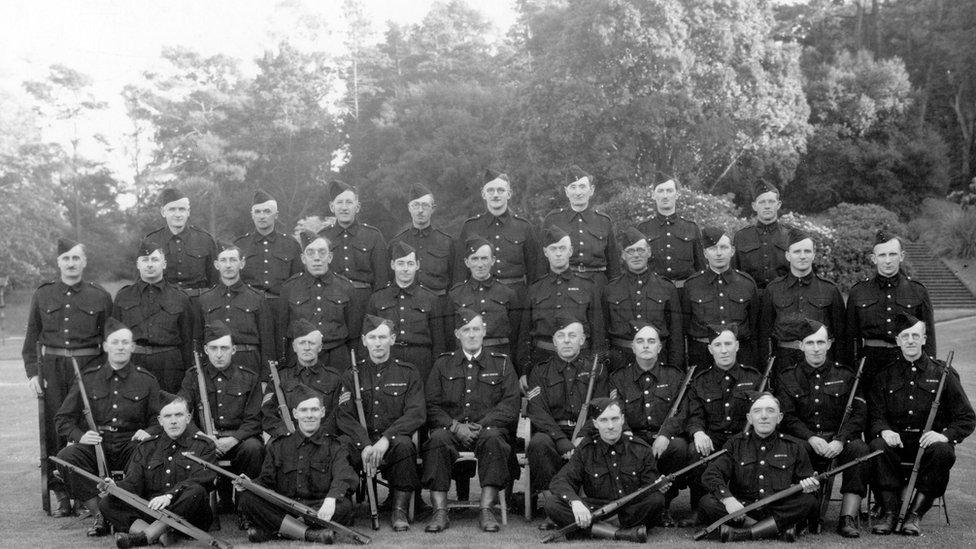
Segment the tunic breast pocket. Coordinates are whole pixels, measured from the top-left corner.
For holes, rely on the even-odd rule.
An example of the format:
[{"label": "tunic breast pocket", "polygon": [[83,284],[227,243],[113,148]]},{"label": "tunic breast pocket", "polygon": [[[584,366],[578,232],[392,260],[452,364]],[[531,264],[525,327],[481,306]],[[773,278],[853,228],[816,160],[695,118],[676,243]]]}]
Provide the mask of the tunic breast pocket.
[{"label": "tunic breast pocket", "polygon": [[504,393],[504,377],[501,373],[489,372],[479,374],[478,381],[481,386],[483,395],[488,397],[486,404],[492,406],[500,401]]},{"label": "tunic breast pocket", "polygon": [[357,270],[371,271],[370,256],[371,249],[366,245],[361,243],[353,242],[349,244],[349,251],[352,256],[353,262]]},{"label": "tunic breast pocket", "polygon": [[326,494],[331,484],[332,475],[331,468],[331,461],[326,458],[319,458],[311,461],[309,468],[310,479],[308,484],[310,492],[317,486],[319,493]]},{"label": "tunic breast pocket", "polygon": [[129,419],[138,420],[142,420],[142,413],[146,407],[146,402],[148,398],[148,390],[143,389],[141,390],[130,390],[121,392],[120,396],[123,397],[119,401],[120,413]]},{"label": "tunic breast pocket", "polygon": [[150,460],[143,466],[146,479],[156,486],[161,486],[164,490],[172,487],[172,481],[165,478],[167,475],[163,466],[165,462],[163,460],[154,458]]},{"label": "tunic breast pocket", "polygon": [[715,300],[715,294],[703,290],[689,291],[688,299],[691,305],[692,317],[701,322],[707,322],[710,317],[718,310]]},{"label": "tunic breast pocket", "polygon": [[[766,469],[768,472],[773,490],[778,490],[788,487],[792,481],[793,459],[789,457],[780,457],[772,456],[767,462],[768,467]],[[770,494],[761,494],[764,496]]]}]

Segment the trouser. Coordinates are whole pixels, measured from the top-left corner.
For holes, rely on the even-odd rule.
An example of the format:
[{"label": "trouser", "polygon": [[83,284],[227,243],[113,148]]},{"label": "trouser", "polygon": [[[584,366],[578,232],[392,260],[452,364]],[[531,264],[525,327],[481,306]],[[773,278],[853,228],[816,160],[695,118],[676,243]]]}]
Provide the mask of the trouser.
[{"label": "trouser", "polygon": [[393,345],[390,351],[391,357],[413,364],[417,369],[420,374],[421,382],[425,384],[432,367],[432,352],[430,346],[404,345]]},{"label": "trouser", "polygon": [[[218,459],[230,461],[230,471],[239,474],[244,474],[253,479],[260,475],[263,462],[265,448],[261,436],[246,438]],[[230,501],[232,487],[229,478],[218,476],[216,485],[222,501]]]},{"label": "trouser", "polygon": [[[747,514],[753,519],[760,520],[770,517],[774,519],[781,530],[790,526],[798,524],[818,514],[818,501],[815,495],[811,493],[798,493],[790,497],[773,502],[753,511]],[[698,504],[699,513],[705,523],[710,523],[723,517],[728,514],[724,504],[712,494],[706,494],[700,500]],[[738,499],[744,505],[749,505],[756,500]]]},{"label": "trouser", "polygon": [[[869,461],[848,469],[842,472],[841,493],[846,494],[850,493],[865,497],[867,493],[867,486],[871,473],[872,463]],[[836,467],[845,464],[857,458],[861,458],[869,453],[867,444],[858,438],[847,443],[842,451],[836,458]],[[828,470],[831,460],[817,455],[808,443],[806,449],[815,470],[821,472]]]},{"label": "trouser", "polygon": [[[714,364],[714,359],[708,349],[708,344],[690,338],[688,342],[687,359],[688,368],[692,365],[697,365],[700,371]],[[746,366],[752,367],[761,372],[765,372],[765,364],[756,364],[757,358],[754,345],[752,341],[748,339],[739,340],[739,348],[736,361]]]},{"label": "trouser", "polygon": [[449,491],[452,468],[459,455],[459,449],[472,450],[478,462],[478,471],[480,486],[505,487],[511,482],[512,474],[510,461],[514,458],[511,448],[508,429],[495,427],[483,427],[474,441],[466,445],[447,428],[432,429],[428,440],[423,446],[423,469],[422,480],[423,486],[432,491]]},{"label": "trouser", "polygon": [[[239,493],[239,502],[238,506],[241,512],[251,523],[255,527],[266,532],[277,532],[285,516],[290,515],[279,506],[271,503],[248,491]],[[335,511],[331,521],[347,526],[352,524],[354,516],[353,504],[349,497],[343,496],[336,499]],[[324,498],[315,499],[291,498],[317,511],[322,505]],[[321,528],[320,524],[308,524],[314,528]]]},{"label": "trouser", "polygon": [[[671,438],[669,442],[668,446],[657,460],[657,468],[663,474],[670,474],[690,464],[690,450],[688,440],[684,437],[679,435]],[[634,431],[635,436],[642,439],[649,445],[653,445],[656,437],[656,433],[648,431]],[[685,478],[688,475],[684,475],[675,481],[674,487],[681,488],[686,487],[688,484]]]},{"label": "trouser", "polygon": [[[191,483],[180,491],[179,495],[175,496],[165,509],[181,517],[194,526],[204,531],[208,529],[213,518],[206,489],[199,484]],[[157,519],[137,509],[114,496],[110,495],[99,499],[99,510],[107,522],[112,525],[116,532],[128,532],[134,521],[141,519],[150,524]],[[164,492],[154,492],[144,499],[150,500]]]},{"label": "trouser", "polygon": [[[276,348],[272,350],[277,360],[283,363],[287,361],[290,348],[286,349],[281,348],[282,343],[288,340],[288,326],[284,325],[285,319],[287,319],[289,314],[288,301],[276,295],[265,292],[266,300],[271,313],[273,327],[274,331],[273,338]],[[270,372],[265,363],[261,372],[261,381],[270,382]]]},{"label": "trouser", "polygon": [[[391,438],[389,447],[382,460],[379,469],[381,474],[388,482],[392,490],[411,491],[419,489],[421,485],[417,463],[417,449],[411,437],[402,435],[396,435]],[[350,439],[347,443],[349,450],[350,462],[357,471],[363,471],[362,455]],[[374,443],[381,437],[371,437]]]},{"label": "trouser", "polygon": [[[693,509],[697,507],[699,500],[707,493],[701,482],[701,478],[707,464],[701,465],[690,471],[685,475],[688,483],[690,498],[690,502]],[[734,433],[720,433],[706,432],[713,442],[713,451],[718,451],[722,449],[726,442]],[[706,457],[698,452],[692,440],[688,446],[688,463],[694,463]]]},{"label": "trouser", "polygon": [[186,371],[190,365],[184,363],[180,349],[173,349],[157,353],[147,354],[133,353],[131,357],[132,364],[144,368],[155,376],[162,390],[175,394],[179,392]]},{"label": "trouser", "polygon": [[[48,354],[38,357],[38,369],[40,378],[43,383],[43,404],[44,410],[46,455],[55,455],[66,446],[67,442],[66,438],[59,435],[53,420],[69,391],[75,382],[74,370],[70,358]],[[49,489],[57,491],[65,490],[65,486],[59,475],[55,474],[57,468],[54,463],[49,460],[43,467],[48,467]],[[74,357],[78,363],[80,371],[84,371],[89,366],[100,363],[102,359],[102,355]]]},{"label": "trouser", "polygon": [[[565,461],[562,454],[557,447],[556,441],[551,435],[541,432],[534,432],[528,444],[526,453],[530,471],[531,487],[533,494],[548,489],[551,480],[563,465]],[[571,437],[575,427],[564,426],[560,428],[572,444]]]},{"label": "trouser", "polygon": [[[913,464],[919,447],[919,433],[901,433],[904,448],[889,447],[880,436],[870,442],[870,451],[883,450],[885,452],[877,457],[873,469],[872,487],[880,491],[900,491],[907,481],[906,476],[911,472],[900,465],[904,462]],[[915,488],[921,493],[932,498],[937,498],[943,496],[949,481],[950,471],[955,461],[954,444],[941,442],[929,445],[923,452]]]},{"label": "trouser", "polygon": [[[126,470],[132,453],[139,443],[128,439],[134,433],[128,432],[124,436],[108,437],[103,434],[103,447],[109,472],[113,470]],[[94,445],[76,443],[66,446],[56,455],[64,461],[96,475],[99,475]],[[97,487],[89,480],[70,472],[67,468],[62,466],[61,471],[69,493],[73,498],[79,501],[86,501],[98,495]]]},{"label": "trouser", "polygon": [[[652,527],[664,508],[665,496],[658,491],[652,490],[644,493],[604,518],[608,518],[615,514],[619,517],[620,528],[631,528],[642,525]],[[576,522],[570,502],[557,497],[547,497],[544,503],[544,511],[549,518],[560,527]],[[614,500],[598,498],[585,497],[581,499],[591,511],[593,511]]]}]

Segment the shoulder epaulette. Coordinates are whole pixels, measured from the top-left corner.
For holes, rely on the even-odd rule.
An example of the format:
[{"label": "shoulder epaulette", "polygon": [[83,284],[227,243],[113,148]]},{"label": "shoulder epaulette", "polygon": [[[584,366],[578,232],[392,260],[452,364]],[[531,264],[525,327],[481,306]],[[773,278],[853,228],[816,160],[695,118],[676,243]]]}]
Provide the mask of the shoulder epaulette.
[{"label": "shoulder epaulette", "polygon": [[753,277],[747,273],[743,271],[736,269],[732,268],[731,270],[743,276],[754,283],[755,283],[755,281]]},{"label": "shoulder epaulette", "polygon": [[39,284],[38,289],[42,287],[50,285],[55,284],[56,281],[54,280],[48,280],[50,281],[46,281]]},{"label": "shoulder epaulette", "polygon": [[360,225],[366,228],[373,230],[377,232],[380,232],[379,229],[371,225],[364,223],[361,222]]},{"label": "shoulder epaulette", "polygon": [[188,229],[197,231],[206,235],[212,239],[213,239],[212,235],[207,231],[190,224],[186,224]]},{"label": "shoulder epaulette", "polygon": [[779,437],[784,440],[797,444],[804,444],[807,442],[795,436],[780,432]]},{"label": "shoulder epaulette", "polygon": [[254,233],[253,232],[249,232],[235,238],[234,241],[235,243],[241,240],[246,238],[250,238]]},{"label": "shoulder epaulette", "polygon": [[507,354],[503,353],[495,352],[490,352],[489,354],[497,358],[501,358],[505,359],[509,358]]},{"label": "shoulder epaulette", "polygon": [[455,356],[455,351],[449,351],[447,352],[439,353],[438,358],[442,357]]},{"label": "shoulder epaulette", "polygon": [[197,433],[194,433],[193,439],[207,442],[213,444],[213,440],[209,437],[203,433],[199,431],[195,432]]},{"label": "shoulder epaulette", "polygon": [[160,438],[160,434],[154,434],[152,435],[151,435],[147,438],[141,441],[140,440],[140,444],[144,444],[149,442],[154,441]]},{"label": "shoulder epaulette", "polygon": [[612,219],[610,215],[603,212],[599,210],[594,209],[590,209],[594,214],[605,218],[608,220],[612,221]]},{"label": "shoulder epaulette", "polygon": [[702,276],[705,272],[704,270],[700,270],[696,272],[695,272],[690,275],[686,281],[686,284],[688,280]]},{"label": "shoulder epaulette", "polygon": [[81,372],[83,375],[96,372],[102,367],[103,363],[92,363],[85,367]]},{"label": "shoulder epaulette", "polygon": [[474,221],[480,219],[484,214],[483,212],[482,214],[478,214],[470,217],[465,220],[465,223],[472,221]]},{"label": "shoulder epaulette", "polygon": [[408,232],[411,227],[408,225],[400,231],[393,236],[388,244],[388,245],[393,243],[396,239],[403,235],[404,235]]},{"label": "shoulder epaulette", "polygon": [[627,440],[635,444],[647,447],[652,446],[639,437],[634,436],[633,434],[627,435],[622,435],[627,438]]}]

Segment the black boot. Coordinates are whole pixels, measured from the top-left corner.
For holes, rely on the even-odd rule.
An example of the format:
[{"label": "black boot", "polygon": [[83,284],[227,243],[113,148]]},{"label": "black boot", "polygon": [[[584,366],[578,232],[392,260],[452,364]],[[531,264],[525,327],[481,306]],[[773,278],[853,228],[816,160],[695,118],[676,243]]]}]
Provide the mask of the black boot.
[{"label": "black boot", "polygon": [[922,517],[932,506],[934,498],[918,492],[913,500],[900,533],[907,536],[919,536],[921,533],[919,526]]},{"label": "black boot", "polygon": [[404,532],[409,530],[408,512],[410,499],[413,495],[410,491],[393,490],[393,497],[394,501],[391,519],[392,527],[395,532]]},{"label": "black boot", "polygon": [[881,502],[884,509],[884,513],[878,523],[873,526],[872,533],[876,535],[888,535],[894,530],[899,506],[898,496],[897,492],[885,491],[880,493]]},{"label": "black boot", "polygon": [[614,539],[616,540],[627,541],[637,543],[645,543],[647,540],[647,530],[645,525],[640,525],[640,526],[624,529],[622,528],[617,530],[614,534]]},{"label": "black boot", "polygon": [[55,490],[53,493],[58,506],[51,511],[51,516],[57,518],[72,516],[75,514],[69,495],[66,491]]},{"label": "black boot", "polygon": [[312,543],[325,544],[331,545],[335,543],[335,535],[332,530],[324,529],[317,529],[309,528],[304,535],[305,540]]},{"label": "black boot", "polygon": [[440,491],[431,491],[431,499],[434,507],[434,511],[430,520],[426,526],[425,531],[431,533],[437,533],[445,530],[449,527],[449,523],[447,505],[447,493]]},{"label": "black boot", "polygon": [[842,536],[848,538],[856,538],[860,536],[857,519],[859,512],[861,501],[861,497],[855,493],[844,493],[843,497],[839,520],[837,526],[837,532]]},{"label": "black boot", "polygon": [[99,537],[107,535],[109,532],[109,527],[104,518],[101,514],[95,514],[92,525],[88,529],[86,533],[87,537]]},{"label": "black boot", "polygon": [[127,549],[131,547],[139,547],[148,545],[148,540],[146,534],[143,532],[139,532],[135,533],[119,533],[115,535],[116,548],[121,549]]},{"label": "black boot", "polygon": [[720,529],[720,538],[722,542],[746,541],[763,539],[775,537],[779,534],[779,529],[774,519],[770,517],[759,522],[748,528],[734,528],[723,525]]}]

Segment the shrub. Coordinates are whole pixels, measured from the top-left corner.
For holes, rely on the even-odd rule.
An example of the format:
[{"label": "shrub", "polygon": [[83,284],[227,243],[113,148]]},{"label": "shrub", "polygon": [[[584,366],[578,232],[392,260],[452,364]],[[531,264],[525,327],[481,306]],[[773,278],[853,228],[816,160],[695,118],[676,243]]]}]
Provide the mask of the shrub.
[{"label": "shrub", "polygon": [[912,223],[913,228],[917,230],[921,239],[927,243],[935,254],[942,256],[960,258],[971,258],[976,257],[976,210],[945,200],[927,199],[923,202],[921,215]]},{"label": "shrub", "polygon": [[898,220],[897,214],[880,206],[842,203],[816,216],[819,222],[833,231],[833,243],[829,255],[831,275],[824,275],[839,285],[845,293],[857,280],[874,273],[869,259],[877,231],[883,228],[903,238],[908,235],[908,228]]},{"label": "shrub", "polygon": [[[701,226],[712,225],[719,226],[732,233],[749,223],[746,219],[739,217],[739,208],[734,204],[731,194],[716,196],[682,187],[678,193],[677,211],[684,217],[696,222]],[[618,227],[635,226],[651,217],[655,211],[655,205],[650,187],[632,186],[626,188],[607,202],[596,208],[612,216]]]}]

